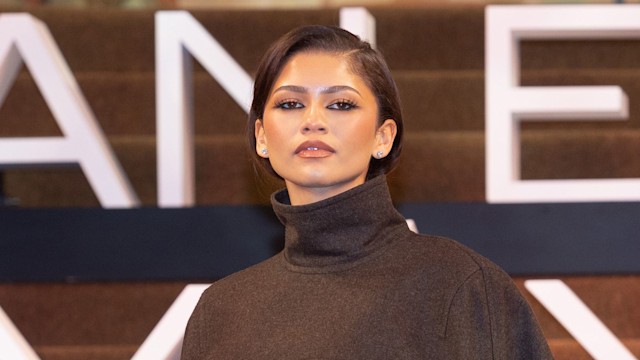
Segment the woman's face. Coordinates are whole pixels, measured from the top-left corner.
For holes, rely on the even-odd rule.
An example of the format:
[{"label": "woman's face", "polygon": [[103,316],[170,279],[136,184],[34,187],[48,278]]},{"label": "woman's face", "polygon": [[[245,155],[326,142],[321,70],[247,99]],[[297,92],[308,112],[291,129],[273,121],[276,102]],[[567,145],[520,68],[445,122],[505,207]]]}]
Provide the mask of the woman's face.
[{"label": "woman's face", "polygon": [[268,157],[273,168],[285,181],[293,205],[307,204],[331,197],[365,182],[369,163],[372,156],[380,157],[388,154],[392,146],[396,131],[395,121],[388,119],[381,126],[377,126],[378,109],[375,97],[361,77],[351,72],[346,56],[318,52],[295,54],[288,62],[275,82],[265,106],[263,119],[255,121],[256,150],[260,156]]}]

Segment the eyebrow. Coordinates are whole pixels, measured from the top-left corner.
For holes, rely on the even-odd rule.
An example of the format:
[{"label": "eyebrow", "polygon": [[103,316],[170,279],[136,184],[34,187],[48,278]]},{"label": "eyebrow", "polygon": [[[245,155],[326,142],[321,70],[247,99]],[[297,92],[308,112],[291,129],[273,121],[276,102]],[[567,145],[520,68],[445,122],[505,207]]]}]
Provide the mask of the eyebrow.
[{"label": "eyebrow", "polygon": [[[320,91],[321,94],[331,94],[343,91],[349,91],[354,92],[361,96],[360,92],[359,92],[354,88],[349,86],[343,85],[336,85],[338,86],[333,86],[322,88]],[[280,91],[289,91],[297,93],[308,93],[309,89],[302,86],[290,85],[284,85],[274,90],[273,94]]]}]

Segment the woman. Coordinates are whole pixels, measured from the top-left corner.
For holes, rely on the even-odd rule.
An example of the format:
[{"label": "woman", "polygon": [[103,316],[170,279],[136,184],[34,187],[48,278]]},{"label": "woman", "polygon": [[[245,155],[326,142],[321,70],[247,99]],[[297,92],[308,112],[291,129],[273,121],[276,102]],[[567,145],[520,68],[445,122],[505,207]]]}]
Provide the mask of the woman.
[{"label": "woman", "polygon": [[188,324],[182,351],[182,360],[201,359],[546,359],[552,357],[531,310],[507,274],[486,259],[452,240],[412,233],[391,202],[384,174],[392,169],[401,151],[403,126],[396,86],[381,55],[355,36],[336,27],[309,26],[293,30],[271,46],[258,69],[249,119],[249,139],[259,165],[285,181],[286,189],[272,195],[273,210],[285,226],[285,250],[270,259],[216,282],[204,293]]}]

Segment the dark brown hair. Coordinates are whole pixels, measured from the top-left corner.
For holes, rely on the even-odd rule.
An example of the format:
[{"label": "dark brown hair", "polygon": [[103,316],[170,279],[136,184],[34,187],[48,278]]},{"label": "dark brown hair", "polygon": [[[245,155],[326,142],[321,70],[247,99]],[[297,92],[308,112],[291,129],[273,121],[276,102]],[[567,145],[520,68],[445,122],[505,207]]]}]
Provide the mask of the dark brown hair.
[{"label": "dark brown hair", "polygon": [[400,103],[397,88],[386,63],[382,55],[371,47],[369,43],[362,41],[356,36],[347,31],[337,27],[313,25],[297,28],[284,35],[273,44],[265,54],[257,70],[254,86],[253,99],[249,114],[247,128],[247,136],[253,160],[261,168],[278,177],[267,159],[258,156],[256,152],[255,123],[256,119],[262,119],[267,100],[274,85],[282,70],[295,54],[305,52],[322,52],[345,56],[349,61],[352,72],[361,77],[376,97],[378,108],[378,127],[387,119],[395,120],[397,127],[397,133],[391,151],[386,157],[379,159],[372,158],[369,165],[367,180],[381,174],[386,174],[395,167],[402,148],[403,123]]}]

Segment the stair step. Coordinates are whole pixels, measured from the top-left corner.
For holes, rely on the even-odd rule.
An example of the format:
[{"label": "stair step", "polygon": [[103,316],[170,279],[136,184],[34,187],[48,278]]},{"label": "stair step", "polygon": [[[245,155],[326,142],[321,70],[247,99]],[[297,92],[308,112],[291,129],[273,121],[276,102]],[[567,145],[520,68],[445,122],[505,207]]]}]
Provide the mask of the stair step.
[{"label": "stair step", "polygon": [[175,282],[150,282],[144,283],[36,283],[0,284],[0,305],[22,334],[33,347],[48,346],[80,347],[96,347],[101,350],[113,345],[140,346],[182,290],[186,284]]},{"label": "stair step", "polygon": [[[433,72],[425,71],[399,72],[395,75],[402,98],[406,131],[450,131],[483,130],[485,105],[484,76],[478,71]],[[156,124],[155,73],[134,73],[92,72],[77,74],[78,82],[104,132],[109,136],[124,135],[155,135]],[[523,75],[523,86],[613,85],[620,85],[628,96],[630,119],[623,121],[586,121],[538,122],[530,124],[523,119],[525,127],[546,128],[568,127],[582,129],[640,129],[640,101],[633,100],[640,98],[640,71],[636,70],[599,72],[581,71],[534,71]],[[0,136],[59,136],[61,133],[50,111],[31,77],[24,73],[17,80],[0,110]],[[218,84],[212,77],[205,73],[194,75],[194,99],[195,131],[198,135],[243,134],[247,115]]]},{"label": "stair step", "polygon": [[[585,349],[575,340],[555,339],[549,340],[549,345],[556,360],[594,360]],[[640,356],[640,339],[620,339],[623,344],[631,353],[637,357]]]},{"label": "stair step", "polygon": [[[155,10],[92,9],[41,7],[29,11],[32,15],[41,20],[48,26],[63,55],[73,71],[139,71],[144,72],[153,71],[155,64]],[[195,10],[190,12],[211,35],[246,69],[253,69],[270,43],[290,29],[300,25],[312,23],[336,25],[339,20],[337,10],[290,10],[285,13],[276,11],[217,11]],[[237,34],[248,34],[240,39]],[[252,24],[248,29],[247,24]]]},{"label": "stair step", "polygon": [[34,349],[39,356],[41,360],[85,360],[89,359],[94,360],[130,360],[140,346],[134,345],[88,345],[86,346],[39,346]]},{"label": "stair step", "polygon": [[[388,175],[394,199],[399,202],[444,201],[485,201],[484,155],[485,145],[484,133],[479,131],[459,132],[427,132],[407,134],[402,156],[397,170]],[[579,131],[555,130],[530,130],[522,132],[522,179],[633,178],[640,178],[640,159],[636,154],[640,153],[640,131],[635,130],[603,132],[595,129]],[[282,184],[263,184],[256,179],[244,139],[240,136],[204,136],[196,138],[196,200],[199,205],[232,204],[268,204],[268,195]],[[79,167],[72,167],[39,169],[13,168],[4,170],[4,188],[7,196],[19,199],[20,205],[25,207],[72,206],[98,206],[97,200]],[[113,148],[135,190],[144,205],[156,205],[156,146],[153,137],[114,137],[111,142]]]},{"label": "stair step", "polygon": [[[433,69],[484,69],[484,4],[435,4],[418,8],[373,7],[368,10],[376,17],[378,46],[386,56],[391,68],[398,70]],[[154,10],[79,9],[46,7],[29,10],[33,15],[47,24],[64,55],[74,71],[154,71]],[[190,12],[246,70],[252,71],[268,45],[279,36],[295,26],[311,23],[337,25],[339,21],[338,9],[320,10],[218,10],[214,11],[194,10]],[[640,52],[637,40],[604,40],[596,41],[522,41],[522,67],[567,69],[584,68],[636,68]],[[250,35],[239,36],[247,31],[246,24],[251,24]],[[408,52],[407,43],[413,45]]]},{"label": "stair step", "polygon": [[[631,340],[640,340],[640,311],[635,304],[636,299],[640,298],[640,275],[609,275],[607,276],[566,276],[560,277],[571,289],[610,330],[618,337],[623,340],[629,340],[635,347],[640,344]],[[550,339],[571,339],[571,336],[551,315],[524,287],[524,278],[517,277],[515,281],[536,314],[538,320],[544,330],[546,336]]]}]

